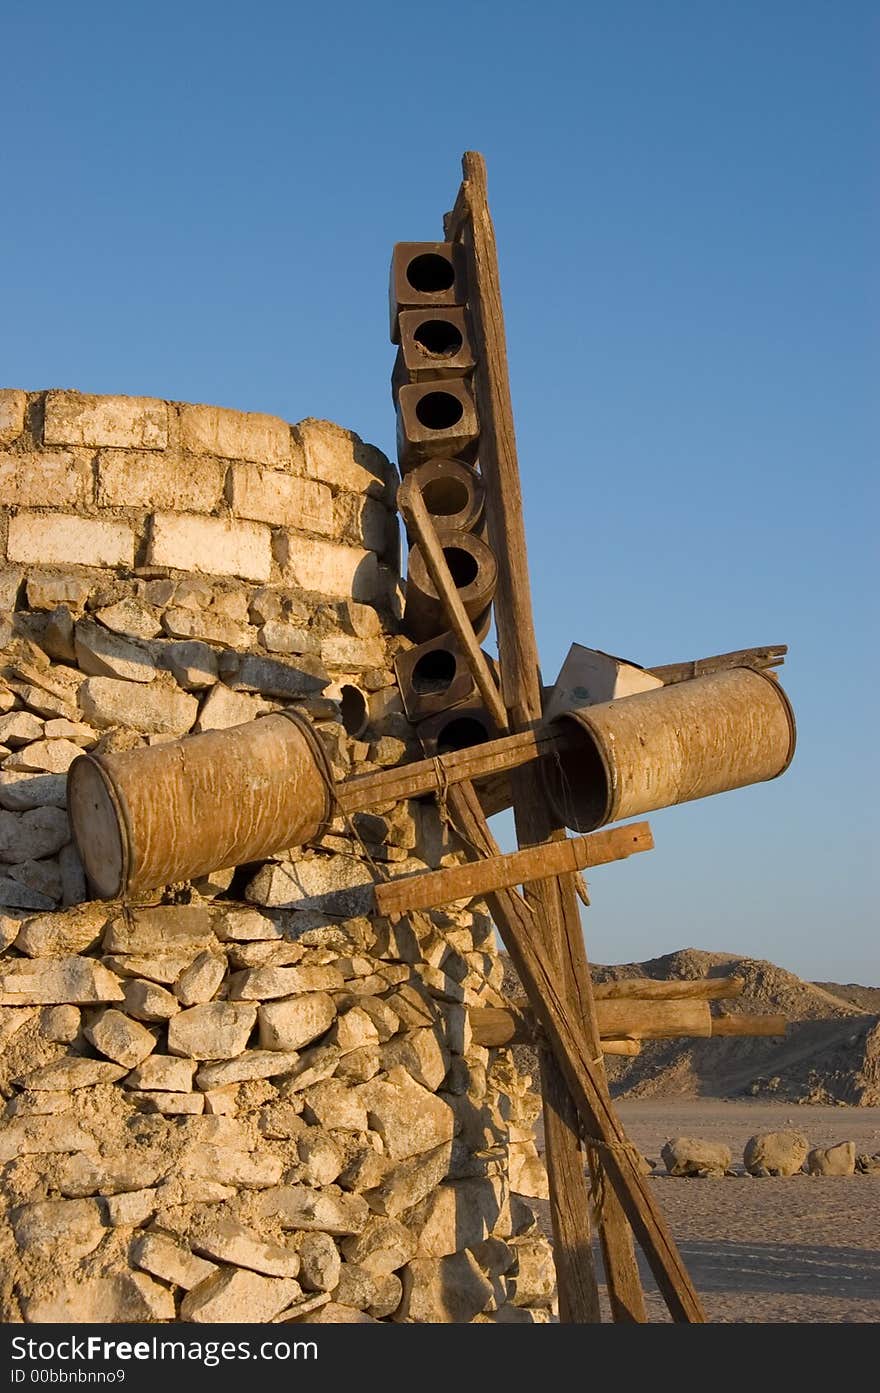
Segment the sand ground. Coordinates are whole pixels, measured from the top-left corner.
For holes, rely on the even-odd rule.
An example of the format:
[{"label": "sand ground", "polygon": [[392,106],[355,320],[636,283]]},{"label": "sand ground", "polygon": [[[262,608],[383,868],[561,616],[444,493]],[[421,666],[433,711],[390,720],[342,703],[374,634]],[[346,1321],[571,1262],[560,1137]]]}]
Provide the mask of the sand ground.
[{"label": "sand ground", "polygon": [[[622,1101],[617,1108],[631,1141],[648,1157],[659,1162],[663,1140],[674,1135],[694,1135],[729,1144],[733,1154],[733,1168],[741,1174],[721,1180],[684,1180],[658,1174],[650,1181],[712,1322],[803,1323],[880,1322],[880,1176],[751,1178],[742,1173],[742,1148],[754,1132],[798,1128],[817,1146],[853,1139],[857,1152],[880,1152],[880,1107],[867,1109],[699,1099]],[[668,1312],[639,1253],[650,1320],[668,1320]],[[541,1222],[549,1234],[549,1205],[539,1202]]]}]

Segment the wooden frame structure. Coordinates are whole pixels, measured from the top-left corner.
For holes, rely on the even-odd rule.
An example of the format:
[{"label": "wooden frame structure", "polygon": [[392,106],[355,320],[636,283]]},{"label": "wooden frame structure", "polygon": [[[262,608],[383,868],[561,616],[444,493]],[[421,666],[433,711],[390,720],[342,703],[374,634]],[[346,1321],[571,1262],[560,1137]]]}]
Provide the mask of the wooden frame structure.
[{"label": "wooden frame structure", "polygon": [[[494,605],[501,689],[484,654],[415,476],[406,473],[398,492],[398,507],[488,716],[501,738],[401,769],[400,796],[412,796],[418,788],[438,791],[471,864],[376,886],[376,910],[392,916],[482,894],[528,995],[525,1004],[471,1012],[475,1038],[491,1044],[535,1038],[539,1052],[545,1143],[561,1321],[583,1323],[600,1320],[599,1291],[591,1247],[587,1162],[613,1320],[643,1323],[647,1316],[632,1238],[637,1238],[674,1321],[698,1323],[707,1319],[685,1265],[611,1103],[602,1054],[639,1052],[642,1038],[783,1033],[780,1017],[711,1016],[708,1000],[738,995],[742,981],[687,983],[605,983],[598,1011],[578,912],[579,870],[650,849],[654,845],[647,822],[571,839],[549,807],[537,760],[565,750],[565,732],[541,727],[543,691],[533,618],[496,246],[482,155],[468,151],[463,158],[463,178],[452,211],[444,217],[445,254],[465,270],[474,398],[479,420],[479,460],[490,546],[498,569]],[[473,780],[502,770],[509,779],[519,851],[502,857],[490,831]],[[742,666],[768,670],[783,661],[786,648],[782,644],[651,669],[664,686]],[[366,776],[339,789],[340,803],[347,808],[367,805],[377,776]]]},{"label": "wooden frame structure", "polygon": [[[594,1192],[605,1196],[599,1212],[599,1235],[614,1320],[643,1321],[647,1318],[631,1235],[637,1236],[674,1320],[701,1323],[705,1315],[683,1261],[611,1105],[603,1066],[600,1036],[578,908],[577,891],[564,828],[551,816],[534,764],[523,764],[510,773],[517,841],[530,867],[544,859],[541,870],[519,871],[530,876],[521,896],[499,880],[487,895],[496,923],[548,1042],[540,1050],[545,1140],[561,1321],[586,1323],[600,1320],[598,1288],[590,1240],[590,1211],[582,1148],[583,1140]],[[449,623],[466,655],[476,686],[500,731],[530,732],[542,721],[542,686],[533,617],[495,238],[488,203],[485,163],[479,153],[467,152],[463,159],[463,179],[453,209],[444,220],[445,238],[458,246],[466,267],[470,329],[476,364],[473,380],[480,425],[480,469],[485,490],[489,541],[498,565],[495,617],[501,669],[500,693],[460,599],[432,521],[416,488],[401,485],[399,504],[411,536],[418,543]],[[472,783],[465,780],[445,790],[450,816],[475,860],[500,856]]]}]

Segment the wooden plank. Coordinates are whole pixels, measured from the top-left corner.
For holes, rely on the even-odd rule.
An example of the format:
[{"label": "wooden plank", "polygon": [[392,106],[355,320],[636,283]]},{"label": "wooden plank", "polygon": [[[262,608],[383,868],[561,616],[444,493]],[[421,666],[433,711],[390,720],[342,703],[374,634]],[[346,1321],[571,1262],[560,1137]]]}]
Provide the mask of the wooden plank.
[{"label": "wooden plank", "polygon": [[482,700],[499,731],[508,730],[507,714],[498,689],[448,567],[435,527],[425,505],[420,491],[410,474],[398,488],[397,503],[411,537],[416,539],[431,580],[444,607],[447,619],[463,650]]},{"label": "wooden plank", "polygon": [[[498,564],[498,584],[494,602],[502,675],[502,694],[512,730],[533,728],[541,719],[541,679],[533,618],[495,236],[488,204],[485,164],[480,154],[468,151],[463,159],[464,180],[448,230],[460,234],[467,265],[468,303],[477,364],[474,380],[480,423],[480,463],[485,487],[489,538]],[[557,1063],[544,1051],[540,1052],[545,1108],[545,1131],[561,1320],[596,1320],[599,1315],[583,1273],[589,1262],[588,1217],[579,1165],[573,1103],[564,1086]],[[545,952],[555,962],[561,982],[578,1020],[582,1020],[592,1052],[594,1081],[606,1091],[585,949],[573,877],[533,882],[527,890],[538,921]],[[603,1183],[604,1162],[594,1147],[587,1152],[594,1191],[608,1194],[601,1211],[600,1234],[614,1319],[644,1321],[645,1308],[631,1237],[616,1197]],[[535,845],[564,836],[564,830],[553,825],[536,774],[521,769],[510,774],[519,847]]]},{"label": "wooden plank", "polygon": [[760,1015],[732,1014],[712,1017],[712,1037],[722,1037],[785,1036],[787,1021],[785,1017],[780,1015]]},{"label": "wooden plank", "polygon": [[572,747],[572,737],[562,729],[524,731],[475,746],[400,766],[354,777],[336,786],[335,795],[341,809],[350,814],[382,803],[402,800],[440,791],[445,786],[464,781],[478,782]]},{"label": "wooden plank", "polygon": [[652,849],[653,840],[648,822],[642,822],[584,836],[567,839],[497,857],[487,858],[464,865],[381,883],[374,888],[374,901],[378,913],[386,915],[439,906],[460,899],[472,899],[489,891],[609,863]]},{"label": "wooden plank", "polygon": [[[637,1039],[708,1038],[715,1033],[716,1020],[779,1021],[777,1017],[749,1017],[711,1018],[708,1002],[696,1000],[664,1001],[644,1001],[631,999],[622,1001],[596,1001],[596,1011],[600,1040],[625,1037]],[[470,1008],[468,1012],[475,1044],[499,1046],[514,1043],[528,1043],[533,1036],[534,1018],[527,1003],[517,1001],[507,1007],[487,1008]],[[753,1032],[745,1029],[719,1032],[747,1035]],[[754,1034],[771,1034],[777,1031],[760,1028]]]},{"label": "wooden plank", "polygon": [[601,1050],[603,1055],[624,1056],[638,1056],[641,1052],[641,1042],[637,1039],[632,1039],[625,1037],[601,1040]]},{"label": "wooden plank", "polygon": [[787,645],[775,645],[741,650],[682,663],[664,665],[646,669],[668,685],[737,666],[745,666],[761,669],[777,666],[783,663],[788,649]]},{"label": "wooden plank", "polygon": [[705,1000],[733,999],[741,995],[745,985],[744,978],[731,976],[727,977],[667,981],[644,978],[630,978],[593,984],[595,1000],[623,999],[632,998],[657,1000],[694,998]]},{"label": "wooden plank", "polygon": [[[597,1042],[590,1039],[583,1020],[579,1018],[551,960],[536,920],[520,897],[505,889],[489,896],[490,909],[515,968],[527,992],[531,1007],[553,1048],[571,1095],[575,1098],[590,1138],[601,1147],[604,1171],[642,1247],[659,1288],[675,1322],[703,1323],[706,1317],[676,1245],[651,1190],[643,1177],[609,1098],[603,1075],[597,1075]],[[494,843],[471,785],[463,784],[449,793],[454,813],[471,845],[484,847],[491,854]]]}]

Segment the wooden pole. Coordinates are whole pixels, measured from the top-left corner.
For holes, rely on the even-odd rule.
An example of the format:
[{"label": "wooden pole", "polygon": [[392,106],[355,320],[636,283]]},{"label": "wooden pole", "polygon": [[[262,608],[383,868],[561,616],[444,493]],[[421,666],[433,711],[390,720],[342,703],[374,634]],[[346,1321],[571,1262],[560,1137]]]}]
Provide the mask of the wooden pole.
[{"label": "wooden pole", "polygon": [[[682,1037],[709,1038],[714,1032],[708,1003],[695,1000],[665,1001],[641,1001],[633,999],[626,1001],[596,1001],[597,1017],[600,1040],[627,1037],[639,1039],[662,1039]],[[513,1043],[529,1043],[534,1031],[534,1015],[526,1002],[514,1002],[508,1007],[471,1007],[468,1012],[475,1044],[497,1046]],[[759,1017],[758,1020],[774,1020],[778,1018]],[[751,1021],[752,1017],[734,1018]]]},{"label": "wooden pole", "polygon": [[787,1021],[785,1017],[780,1015],[760,1015],[732,1014],[712,1017],[712,1037],[724,1037],[785,1036]]},{"label": "wooden pole", "polygon": [[763,670],[783,664],[788,649],[786,645],[774,645],[761,648],[746,649],[681,663],[664,665],[646,669],[667,685],[735,667],[745,666]]},{"label": "wooden pole", "polygon": [[338,784],[335,798],[344,812],[352,813],[376,806],[439,791],[443,786],[465,781],[475,782],[505,772],[551,754],[569,749],[571,737],[561,728],[525,731],[432,758],[357,776]]},{"label": "wooden pole", "polygon": [[[498,563],[495,615],[502,672],[502,694],[512,730],[528,729],[540,721],[542,688],[533,618],[495,236],[488,204],[485,165],[481,155],[468,151],[463,158],[464,180],[446,232],[459,232],[466,259],[469,309],[478,366],[474,378],[480,425],[480,462],[486,493],[489,539]],[[560,1304],[561,1321],[593,1321],[599,1318],[589,1241],[589,1221],[574,1104],[553,1057],[545,1050],[540,1053],[545,1117],[545,1136]],[[526,892],[538,919],[544,952],[553,958],[570,1007],[587,1032],[592,1083],[607,1095],[576,893],[571,875],[561,879],[533,882]],[[647,1316],[630,1234],[615,1196],[606,1186],[608,1197],[599,1231],[614,1319],[643,1321]],[[564,836],[564,830],[554,826],[535,774],[522,770],[511,775],[516,831],[520,847],[537,845]],[[604,1161],[594,1149],[587,1151],[594,1191],[601,1187]]]},{"label": "wooden pole", "polygon": [[[667,1224],[634,1158],[634,1149],[628,1142],[608,1096],[604,1073],[597,1074],[598,1039],[591,1038],[559,979],[555,964],[548,960],[544,938],[530,910],[521,897],[506,889],[487,897],[493,917],[525,989],[533,1011],[548,1038],[589,1133],[594,1149],[601,1147],[604,1171],[639,1241],[674,1321],[700,1323],[707,1319]],[[496,846],[472,786],[464,783],[449,792],[449,801],[467,843],[485,854],[495,854]]]},{"label": "wooden pole", "polygon": [[379,884],[374,889],[374,901],[378,912],[385,915],[396,914],[443,905],[459,899],[472,899],[489,891],[622,860],[633,854],[653,849],[653,841],[648,823],[643,822],[585,836],[572,838],[500,856],[471,862],[463,866],[401,878]]},{"label": "wooden pole", "polygon": [[594,984],[594,999],[599,1000],[620,1000],[632,998],[658,1000],[691,998],[705,1000],[733,999],[741,995],[745,984],[742,977],[731,976],[719,978],[707,978],[692,980],[657,980],[649,978],[630,978]]}]

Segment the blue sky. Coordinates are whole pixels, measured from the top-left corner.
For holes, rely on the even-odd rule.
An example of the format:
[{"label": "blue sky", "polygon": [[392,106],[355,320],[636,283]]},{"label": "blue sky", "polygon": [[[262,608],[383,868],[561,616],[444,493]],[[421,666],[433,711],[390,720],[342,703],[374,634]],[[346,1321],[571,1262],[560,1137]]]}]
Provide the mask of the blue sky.
[{"label": "blue sky", "polygon": [[458,184],[461,151],[484,152],[499,246],[538,633],[546,680],[552,680],[573,639],[650,665],[773,641],[791,645],[782,677],[798,712],[799,751],[783,780],[653,815],[655,852],[593,873],[586,945],[595,961],[630,961],[688,945],[768,957],[806,976],[878,983],[877,783],[876,456],[876,174],[877,6],[800,0],[521,4],[473,1],[463,8],[397,4],[176,3],[5,5],[0,256],[3,273],[2,385],[148,394],[342,422],[393,454],[386,269],[394,241],[436,238]]}]

